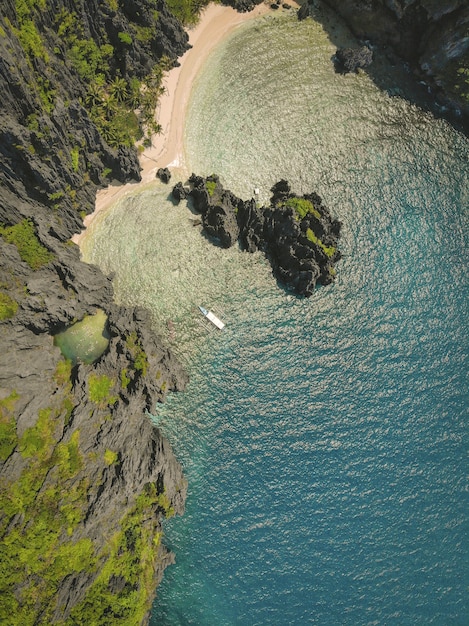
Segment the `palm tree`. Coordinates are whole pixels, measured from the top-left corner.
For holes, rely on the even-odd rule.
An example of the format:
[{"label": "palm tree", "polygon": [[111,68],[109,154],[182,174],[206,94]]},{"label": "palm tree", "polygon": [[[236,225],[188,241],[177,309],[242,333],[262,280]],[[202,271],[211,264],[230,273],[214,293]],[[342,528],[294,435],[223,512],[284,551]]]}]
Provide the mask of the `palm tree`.
[{"label": "palm tree", "polygon": [[118,102],[123,102],[127,99],[128,95],[127,83],[124,79],[120,77],[116,77],[109,86],[109,91],[110,95],[114,97]]},{"label": "palm tree", "polygon": [[103,101],[103,95],[104,95],[102,86],[95,82],[91,82],[88,88],[88,92],[85,97],[85,102],[87,106],[91,108],[95,106],[97,107],[101,105]]}]

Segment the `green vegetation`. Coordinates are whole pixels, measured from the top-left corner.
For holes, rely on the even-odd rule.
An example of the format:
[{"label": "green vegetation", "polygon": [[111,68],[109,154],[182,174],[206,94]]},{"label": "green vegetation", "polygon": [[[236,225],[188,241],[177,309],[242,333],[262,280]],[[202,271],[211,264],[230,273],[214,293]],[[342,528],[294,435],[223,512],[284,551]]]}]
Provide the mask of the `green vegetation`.
[{"label": "green vegetation", "polygon": [[104,460],[107,465],[111,465],[117,462],[119,457],[118,453],[114,451],[107,449],[106,450],[104,454]]},{"label": "green vegetation", "polygon": [[42,245],[37,237],[34,225],[30,219],[26,219],[13,226],[6,227],[0,224],[0,233],[8,243],[16,245],[21,258],[24,261],[34,270],[46,264],[52,260],[54,256],[46,247]]},{"label": "green vegetation", "polygon": [[121,385],[122,389],[127,389],[127,388],[131,381],[131,379],[128,375],[128,371],[127,368],[123,368],[120,375],[121,379]]},{"label": "green vegetation", "polygon": [[[101,564],[100,571],[84,601],[74,608],[69,619],[64,623],[68,626],[87,626],[94,624],[113,626],[118,623],[127,626],[139,626],[150,606],[150,600],[153,589],[153,575],[159,556],[160,532],[155,532],[157,527],[154,511],[156,507],[161,508],[158,503],[161,495],[157,493],[155,484],[147,484],[142,494],[137,498],[135,507],[121,522],[121,529],[112,539],[106,561]],[[114,594],[109,590],[112,577],[122,578],[125,583],[120,594]]]},{"label": "green vegetation", "polygon": [[12,391],[9,396],[0,401],[0,460],[4,461],[8,458],[15,448],[17,444],[16,421],[13,413],[15,404],[20,397],[16,391]]},{"label": "green vegetation", "polygon": [[71,153],[72,167],[73,171],[78,172],[79,168],[79,159],[80,151],[79,147],[76,146],[72,148]]},{"label": "green vegetation", "polygon": [[110,44],[104,44],[99,48],[93,39],[79,39],[72,37],[73,42],[68,52],[68,56],[81,78],[87,81],[93,81],[98,72],[108,72],[109,68],[108,59],[112,56],[114,49]]},{"label": "green vegetation", "polygon": [[0,321],[8,319],[12,317],[16,314],[18,307],[18,303],[12,298],[7,294],[3,292],[0,292]]},{"label": "green vegetation", "polygon": [[314,233],[309,227],[306,232],[306,238],[314,244],[321,248],[328,258],[330,258],[334,255],[336,251],[336,247],[332,246],[326,246]]},{"label": "green vegetation", "polygon": [[126,338],[126,345],[130,352],[133,363],[135,370],[139,371],[144,376],[146,376],[148,367],[148,359],[135,330]]},{"label": "green vegetation", "polygon": [[[167,58],[162,58],[142,83],[135,77],[127,80],[119,76],[112,76],[109,62],[115,51],[112,45],[108,42],[98,46],[93,39],[87,39],[84,34],[84,29],[76,13],[63,9],[58,15],[56,21],[57,33],[66,48],[66,55],[82,79],[88,83],[88,90],[84,102],[94,123],[108,144],[114,147],[121,145],[132,146],[143,137],[143,128],[149,138],[154,133],[160,132],[161,128],[154,120],[154,111],[159,98],[163,91],[162,82],[163,74],[171,65]],[[135,35],[138,40],[145,43],[150,42],[154,36],[154,29],[134,24]],[[132,34],[122,31],[118,35],[119,42],[126,47],[132,45]],[[139,110],[139,118],[135,115],[135,110]],[[154,12],[155,20],[158,15]]]},{"label": "green vegetation", "polygon": [[291,208],[295,211],[299,219],[303,219],[307,214],[311,214],[320,220],[321,215],[314,206],[312,202],[303,198],[294,197],[288,199],[284,202],[283,206]]},{"label": "green vegetation", "polygon": [[129,46],[132,45],[132,38],[128,33],[124,32],[119,32],[118,35],[119,40],[124,44],[129,45]]},{"label": "green vegetation", "polygon": [[456,73],[455,89],[457,94],[469,104],[469,68],[463,64],[461,64]]},{"label": "green vegetation", "polygon": [[193,25],[197,23],[201,9],[208,4],[208,0],[167,0],[168,7],[175,17],[181,21],[186,26]]},{"label": "green vegetation", "polygon": [[88,395],[89,399],[100,407],[104,407],[108,405],[112,405],[116,403],[118,399],[116,395],[111,395],[111,391],[115,384],[114,380],[105,375],[99,375],[92,373],[88,376]]},{"label": "green vegetation", "polygon": [[50,61],[49,56],[39,33],[34,22],[30,19],[25,19],[20,22],[20,27],[17,29],[13,29],[27,57],[31,59],[38,58],[42,59],[47,63]]},{"label": "green vegetation", "polygon": [[[73,610],[69,619],[56,621],[63,625],[139,625],[149,608],[154,588],[154,573],[160,554],[161,534],[157,512],[170,517],[175,512],[165,492],[159,494],[155,484],[147,484],[130,512],[120,520],[118,530],[100,553],[89,538],[71,539],[86,511],[90,486],[88,479],[79,477],[85,463],[80,450],[80,432],[74,431],[68,441],[57,444],[63,428],[58,412],[50,407],[39,411],[37,422],[18,439],[15,434],[13,411],[19,395],[14,392],[0,402],[0,452],[5,459],[17,443],[27,464],[15,483],[0,482],[0,532],[2,536],[2,549],[0,553],[0,622],[15,626],[37,623],[46,624],[55,623],[57,589],[65,578],[81,572],[95,573],[96,577],[83,602]],[[55,373],[57,381],[66,382],[70,364],[62,360]],[[109,465],[118,462],[118,453],[106,449],[102,463]],[[112,579],[120,576],[124,582],[121,591],[112,591]],[[13,428],[4,430],[10,419]]]},{"label": "green vegetation", "polygon": [[[91,571],[96,564],[92,542],[87,538],[76,541],[64,540],[64,531],[69,536],[82,518],[88,489],[88,481],[75,479],[83,464],[79,448],[79,431],[74,432],[68,443],[56,444],[61,424],[57,412],[48,407],[40,410],[36,424],[26,430],[17,442],[18,448],[28,463],[15,483],[0,482],[0,506],[3,514],[0,520],[0,531],[2,535],[2,550],[0,554],[0,622],[13,626],[37,623],[53,623],[52,617],[55,606],[55,595],[59,582],[74,572]],[[14,392],[8,400],[11,410],[18,396]],[[1,405],[3,414],[6,406],[4,400]],[[14,517],[15,524],[9,524]]]},{"label": "green vegetation", "polygon": [[215,191],[217,184],[215,181],[206,180],[205,184],[207,191],[211,197],[212,197]]}]

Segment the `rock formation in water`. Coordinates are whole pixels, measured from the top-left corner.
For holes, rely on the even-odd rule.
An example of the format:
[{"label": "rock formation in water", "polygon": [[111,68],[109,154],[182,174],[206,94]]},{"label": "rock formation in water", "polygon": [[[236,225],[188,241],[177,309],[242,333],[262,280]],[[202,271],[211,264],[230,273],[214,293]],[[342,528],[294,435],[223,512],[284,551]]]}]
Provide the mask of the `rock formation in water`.
[{"label": "rock formation in water", "polygon": [[205,232],[223,247],[231,247],[239,240],[241,247],[250,252],[260,250],[264,252],[271,263],[275,275],[280,284],[303,296],[311,296],[317,284],[327,285],[334,280],[336,273],[334,264],[342,257],[337,247],[340,234],[341,222],[332,219],[329,211],[317,194],[307,194],[300,197],[291,192],[288,182],[284,180],[278,182],[272,189],[271,203],[269,207],[259,207],[254,199],[244,201],[222,186],[218,177],[214,175],[204,178],[192,174],[189,180],[194,210],[202,215],[202,224]]},{"label": "rock formation in water", "polygon": [[[69,241],[73,233],[81,231],[83,216],[93,211],[96,189],[114,179],[122,182],[141,179],[134,140],[148,128],[149,118],[136,118],[133,107],[151,108],[159,92],[162,69],[174,64],[188,46],[186,33],[161,0],[135,0],[118,3],[93,0],[3,2],[0,30],[0,80],[2,96],[0,115],[0,474],[2,578],[0,584],[0,622],[9,624],[106,623],[139,624],[147,615],[156,586],[172,557],[161,543],[161,519],[183,511],[186,483],[169,445],[145,415],[171,390],[183,389],[187,376],[152,330],[149,315],[142,310],[115,306],[111,281],[97,267],[81,263],[78,247]],[[106,311],[111,338],[108,349],[94,365],[74,364],[64,359],[52,340],[54,334],[99,308]]]}]

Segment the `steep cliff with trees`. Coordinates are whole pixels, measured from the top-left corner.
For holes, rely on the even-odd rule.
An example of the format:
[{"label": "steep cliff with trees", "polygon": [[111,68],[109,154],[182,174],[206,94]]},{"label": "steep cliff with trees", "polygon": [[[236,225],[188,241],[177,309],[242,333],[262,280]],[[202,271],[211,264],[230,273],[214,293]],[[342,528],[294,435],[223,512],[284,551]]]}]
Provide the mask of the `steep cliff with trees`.
[{"label": "steep cliff with trees", "polygon": [[[0,502],[1,561],[0,622],[11,624],[140,624],[148,613],[156,585],[171,557],[161,542],[161,519],[183,511],[186,483],[170,447],[145,414],[171,390],[183,389],[187,377],[151,329],[151,320],[144,311],[115,306],[111,281],[95,267],[81,263],[78,248],[68,240],[81,229],[83,216],[93,211],[96,189],[114,179],[123,182],[141,177],[134,143],[158,130],[152,117],[164,73],[187,48],[188,36],[162,0],[5,0],[0,21],[0,254]],[[106,312],[108,345],[103,354],[92,364],[66,359],[54,344],[53,335],[98,309]]]}]

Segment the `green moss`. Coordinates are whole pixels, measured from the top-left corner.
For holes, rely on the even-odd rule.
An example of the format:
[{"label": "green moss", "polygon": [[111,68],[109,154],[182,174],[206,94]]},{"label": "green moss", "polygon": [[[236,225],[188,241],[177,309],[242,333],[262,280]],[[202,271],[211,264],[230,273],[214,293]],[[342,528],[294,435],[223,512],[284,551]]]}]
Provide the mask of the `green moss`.
[{"label": "green moss", "polygon": [[0,321],[8,319],[12,317],[16,314],[18,307],[18,303],[6,293],[0,292]]},{"label": "green moss", "polygon": [[126,338],[126,344],[130,352],[131,356],[133,360],[133,365],[135,370],[141,372],[142,376],[146,376],[148,367],[148,359],[146,354],[142,347],[139,339],[136,332],[134,331]]},{"label": "green moss", "polygon": [[108,449],[107,448],[104,454],[104,460],[107,465],[111,465],[117,462],[119,457],[118,453]]},{"label": "green moss", "polygon": [[306,232],[306,236],[308,240],[322,249],[326,256],[330,258],[334,255],[336,251],[336,247],[332,246],[326,246],[314,233],[309,227]]},{"label": "green moss", "polygon": [[36,457],[41,460],[44,460],[50,456],[50,452],[55,442],[54,435],[54,425],[51,418],[52,408],[46,408],[39,411],[38,419],[35,425],[27,429],[19,440],[18,445],[21,455],[25,458]]},{"label": "green moss", "polygon": [[303,198],[295,197],[286,200],[283,206],[288,207],[294,209],[300,219],[302,219],[308,214],[312,214],[318,219],[320,219],[321,215],[314,207],[312,202]]},{"label": "green moss", "polygon": [[124,44],[130,46],[132,45],[132,38],[128,33],[124,32],[119,32],[118,35],[119,40]]},{"label": "green moss", "polygon": [[112,405],[116,403],[118,399],[117,396],[111,395],[111,391],[115,384],[114,380],[105,375],[98,375],[91,373],[88,377],[88,395],[89,399],[100,407],[104,407],[107,405]]},{"label": "green moss", "polygon": [[57,364],[56,369],[53,376],[57,384],[63,386],[70,384],[71,379],[72,361],[68,359],[60,359]]},{"label": "green moss", "polygon": [[20,396],[16,391],[12,391],[9,396],[0,401],[0,460],[4,461],[8,458],[15,448],[18,441],[16,430],[16,421],[13,413],[15,405]]},{"label": "green moss", "polygon": [[127,388],[131,381],[131,379],[128,375],[128,371],[126,367],[121,370],[121,385],[122,389],[127,389]]},{"label": "green moss", "polygon": [[80,152],[78,147],[76,145],[71,151],[71,155],[72,167],[73,171],[78,172],[79,168],[79,156]]},{"label": "green moss", "polygon": [[8,243],[16,245],[21,258],[24,261],[33,269],[37,269],[51,261],[55,257],[46,247],[42,245],[37,237],[35,229],[32,221],[28,219],[24,220],[13,226],[8,227],[0,225],[0,233]]},{"label": "green moss", "polygon": [[206,181],[205,184],[208,194],[212,197],[215,191],[217,184],[215,181]]},{"label": "green moss", "polygon": [[61,443],[57,445],[54,454],[54,458],[55,464],[59,466],[60,478],[63,480],[74,476],[83,468],[83,460],[79,448],[79,440],[80,434],[79,430],[75,430],[67,443]]}]

